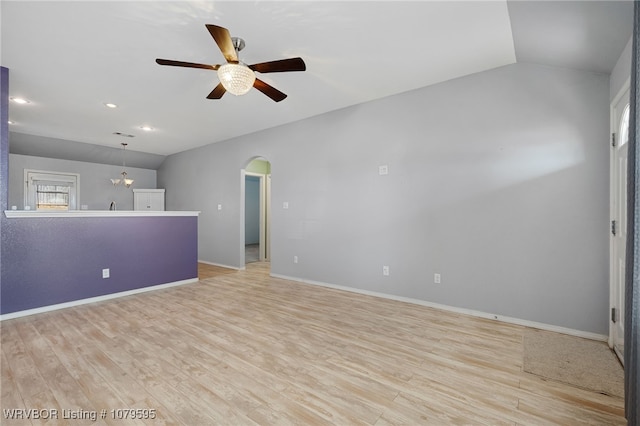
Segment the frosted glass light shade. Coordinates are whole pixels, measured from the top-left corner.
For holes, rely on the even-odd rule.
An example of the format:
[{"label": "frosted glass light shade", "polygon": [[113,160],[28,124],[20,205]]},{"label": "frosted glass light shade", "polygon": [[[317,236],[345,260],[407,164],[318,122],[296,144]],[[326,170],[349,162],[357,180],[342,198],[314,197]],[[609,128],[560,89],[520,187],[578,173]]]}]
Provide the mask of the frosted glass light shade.
[{"label": "frosted glass light shade", "polygon": [[126,177],[127,175],[126,171],[123,170],[121,173],[122,178],[114,178],[110,179],[113,185],[117,186],[121,184],[125,185],[128,189],[134,183],[134,179],[130,179]]},{"label": "frosted glass light shade", "polygon": [[242,95],[247,93],[252,88],[255,81],[255,75],[253,71],[245,65],[232,63],[228,63],[220,66],[217,72],[221,83],[227,91],[235,95]]}]

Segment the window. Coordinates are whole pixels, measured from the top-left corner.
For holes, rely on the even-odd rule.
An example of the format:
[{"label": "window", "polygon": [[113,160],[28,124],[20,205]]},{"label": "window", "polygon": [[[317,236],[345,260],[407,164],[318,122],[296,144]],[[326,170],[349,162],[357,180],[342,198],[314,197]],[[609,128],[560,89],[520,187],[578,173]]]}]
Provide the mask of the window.
[{"label": "window", "polygon": [[70,187],[69,185],[49,184],[42,184],[40,183],[36,185],[36,210],[69,210],[69,197]]},{"label": "window", "polygon": [[624,110],[620,123],[620,129],[619,134],[620,136],[619,147],[621,147],[627,143],[629,138],[629,124],[630,106],[631,105],[627,104]]},{"label": "window", "polygon": [[79,174],[51,172],[31,170],[25,169],[25,205],[36,210],[46,211],[59,210],[64,211],[77,209]]}]

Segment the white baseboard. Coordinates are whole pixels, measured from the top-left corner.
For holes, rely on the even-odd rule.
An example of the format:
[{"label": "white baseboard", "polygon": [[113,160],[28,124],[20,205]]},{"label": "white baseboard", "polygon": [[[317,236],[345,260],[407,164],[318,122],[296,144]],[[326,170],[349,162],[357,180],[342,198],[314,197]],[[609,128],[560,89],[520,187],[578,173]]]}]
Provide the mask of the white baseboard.
[{"label": "white baseboard", "polygon": [[518,325],[549,331],[600,341],[607,342],[608,336],[600,334],[578,330],[532,321],[463,308],[440,304],[412,298],[387,294],[338,285],[277,274],[271,273],[272,277],[335,289],[372,296],[409,303],[461,314],[503,322]]},{"label": "white baseboard", "polygon": [[16,312],[0,315],[0,321],[12,319],[66,308],[113,299],[136,294],[157,290],[198,282],[199,278],[193,278],[174,282],[136,289],[115,293],[78,300],[52,305]]},{"label": "white baseboard", "polygon": [[[314,285],[393,300],[420,305],[441,310],[518,325],[570,335],[604,342],[608,342],[608,336],[595,333],[572,329],[553,325],[474,310],[435,303],[417,299],[343,286],[272,273],[271,277],[307,284]],[[22,317],[92,303],[109,300],[122,297],[167,288],[198,282],[199,278],[194,278],[121,292],[47,306],[0,315],[0,321]],[[202,263],[238,270],[239,268],[203,261],[197,261]]]},{"label": "white baseboard", "polygon": [[245,267],[240,268],[223,264],[206,261],[202,260],[198,260],[198,263],[202,263],[210,265],[215,266],[236,270],[245,270]]}]

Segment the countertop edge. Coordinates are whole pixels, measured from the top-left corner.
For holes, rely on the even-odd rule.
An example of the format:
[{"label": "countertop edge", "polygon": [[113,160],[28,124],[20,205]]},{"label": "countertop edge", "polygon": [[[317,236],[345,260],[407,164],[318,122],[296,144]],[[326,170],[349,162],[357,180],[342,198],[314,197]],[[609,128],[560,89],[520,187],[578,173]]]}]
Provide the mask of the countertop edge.
[{"label": "countertop edge", "polygon": [[5,218],[13,219],[24,218],[69,218],[92,217],[147,217],[170,216],[198,216],[201,211],[125,211],[91,210],[53,211],[55,212],[25,210],[4,210]]}]

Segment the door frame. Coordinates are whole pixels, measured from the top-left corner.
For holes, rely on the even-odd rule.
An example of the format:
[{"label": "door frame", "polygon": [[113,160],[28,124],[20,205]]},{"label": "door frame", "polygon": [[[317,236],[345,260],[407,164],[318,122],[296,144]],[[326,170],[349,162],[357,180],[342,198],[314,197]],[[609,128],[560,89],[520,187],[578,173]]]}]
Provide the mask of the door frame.
[{"label": "door frame", "polygon": [[240,207],[239,211],[240,217],[240,251],[239,255],[240,263],[240,270],[246,269],[245,242],[245,224],[246,208],[245,204],[246,190],[246,176],[256,176],[260,178],[260,234],[259,241],[260,249],[259,260],[270,262],[271,256],[271,173],[262,173],[248,172],[246,169],[254,160],[259,159],[266,161],[271,168],[271,163],[265,156],[256,156],[249,159],[240,171]]},{"label": "door frame", "polygon": [[[267,243],[268,241],[267,232],[268,228],[267,213],[267,175],[258,173],[248,172],[245,171],[244,178],[247,176],[259,177],[259,261],[266,261],[268,257]],[[246,196],[246,179],[245,181],[245,198]],[[245,206],[245,217],[246,215],[246,204]]]},{"label": "door frame", "polygon": [[[610,157],[609,190],[610,199],[609,230],[609,278],[610,296],[608,316],[609,330],[608,344],[623,364],[624,363],[623,356],[615,349],[615,342],[616,324],[613,320],[612,315],[613,309],[617,307],[617,300],[621,289],[618,287],[616,258],[617,256],[616,245],[618,241],[611,231],[612,221],[616,220],[620,230],[620,219],[617,214],[616,204],[617,180],[617,162],[616,147],[613,146],[611,138],[607,141],[609,148]],[[630,78],[628,78],[610,104],[610,138],[615,134],[617,139],[619,135],[618,122],[617,105],[630,89]],[[619,322],[624,318],[617,317]]]}]

